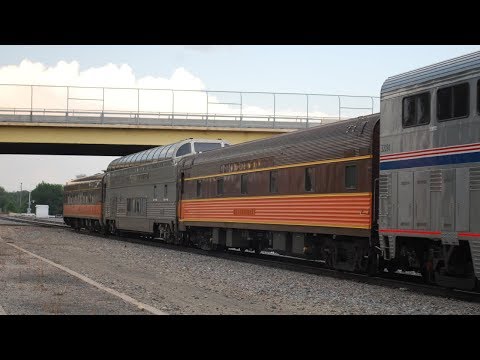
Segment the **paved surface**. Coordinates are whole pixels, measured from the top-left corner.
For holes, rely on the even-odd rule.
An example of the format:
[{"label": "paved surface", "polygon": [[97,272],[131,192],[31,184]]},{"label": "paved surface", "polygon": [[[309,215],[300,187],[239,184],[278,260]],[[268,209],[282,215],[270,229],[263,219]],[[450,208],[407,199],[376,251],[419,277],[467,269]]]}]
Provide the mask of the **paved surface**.
[{"label": "paved surface", "polygon": [[147,313],[143,307],[136,306],[69,274],[42,260],[29,255],[20,250],[10,246],[4,241],[0,240],[0,287],[1,291],[0,300],[0,313],[11,315],[46,314],[65,314],[69,315],[82,314],[143,314]]},{"label": "paved surface", "polygon": [[0,311],[10,314],[149,314],[153,313],[186,314],[480,314],[480,304],[423,295],[400,289],[394,289],[352,281],[303,273],[217,258],[181,251],[130,243],[77,233],[69,229],[44,228],[33,226],[7,226],[0,226]]}]

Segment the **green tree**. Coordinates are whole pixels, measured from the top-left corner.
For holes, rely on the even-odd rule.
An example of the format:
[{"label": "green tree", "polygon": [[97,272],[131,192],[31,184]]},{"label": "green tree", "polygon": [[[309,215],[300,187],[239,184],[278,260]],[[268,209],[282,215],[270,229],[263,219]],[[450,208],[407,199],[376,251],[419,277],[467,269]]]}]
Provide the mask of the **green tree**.
[{"label": "green tree", "polygon": [[4,212],[18,212],[19,208],[19,192],[8,192],[2,187],[0,187],[0,209]]},{"label": "green tree", "polygon": [[[63,213],[63,185],[57,184],[52,184],[41,182],[31,193],[31,199],[35,201],[35,204],[49,205],[49,213],[53,215]],[[32,211],[33,213],[33,206]],[[28,193],[27,196],[28,199]]]},{"label": "green tree", "polygon": [[[54,215],[63,213],[63,185],[41,182],[31,193],[31,198],[34,203],[32,202],[31,208],[33,213],[35,212],[35,204],[49,205],[49,213]],[[2,212],[8,212],[27,213],[29,192],[25,190],[21,192],[21,197],[20,195],[20,191],[11,192],[7,192],[4,188],[0,186],[0,208]]]}]

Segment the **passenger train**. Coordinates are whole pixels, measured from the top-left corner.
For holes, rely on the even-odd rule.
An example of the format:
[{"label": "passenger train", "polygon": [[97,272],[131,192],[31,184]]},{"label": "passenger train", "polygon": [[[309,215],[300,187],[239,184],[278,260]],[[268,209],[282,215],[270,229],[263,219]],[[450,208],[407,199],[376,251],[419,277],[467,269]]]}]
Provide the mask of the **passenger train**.
[{"label": "passenger train", "polygon": [[374,274],[386,271],[415,271],[422,274],[426,282],[462,289],[478,289],[480,269],[480,51],[388,78],[382,86],[380,113],[313,127],[269,138],[231,146],[223,140],[191,139],[125,156],[113,161],[104,173],[68,182],[65,187],[64,222],[73,227],[113,234],[135,232],[172,243],[197,246],[204,249],[272,250],[280,254],[320,260],[333,269]]}]

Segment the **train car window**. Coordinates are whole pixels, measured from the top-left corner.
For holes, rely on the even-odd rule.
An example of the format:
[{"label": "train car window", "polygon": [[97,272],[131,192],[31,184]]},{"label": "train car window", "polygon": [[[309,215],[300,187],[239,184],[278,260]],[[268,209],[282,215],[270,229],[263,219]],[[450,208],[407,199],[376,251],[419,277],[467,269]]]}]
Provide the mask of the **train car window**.
[{"label": "train car window", "polygon": [[136,163],[139,159],[141,157],[141,153],[137,153],[133,155],[129,162],[130,163]]},{"label": "train car window", "polygon": [[222,177],[221,179],[217,179],[217,195],[223,195],[224,191],[224,180]]},{"label": "train car window", "polygon": [[480,115],[480,80],[478,81],[477,82],[477,113],[479,113]]},{"label": "train car window", "polygon": [[403,98],[403,126],[406,127],[414,126],[415,124],[415,102],[414,97]]},{"label": "train car window", "polygon": [[241,194],[247,194],[248,192],[248,185],[247,187],[248,181],[248,174],[244,174],[242,175],[241,176]]},{"label": "train car window", "polygon": [[203,152],[207,151],[221,148],[221,144],[219,143],[209,143],[195,142],[195,150],[198,154],[198,152]]},{"label": "train car window", "polygon": [[167,157],[172,157],[173,155],[174,149],[175,151],[175,146],[172,145],[167,151],[166,156]]},{"label": "train car window", "polygon": [[145,162],[149,153],[152,150],[148,150],[144,152],[139,159],[140,162]]},{"label": "train car window", "polygon": [[407,97],[403,99],[403,104],[402,123],[404,128],[429,124],[430,122],[430,93],[423,93],[416,95]]},{"label": "train car window", "polygon": [[423,93],[425,94],[421,94],[416,97],[416,115],[417,123],[418,125],[422,125],[429,124],[430,122],[430,94],[428,93]]},{"label": "train car window", "polygon": [[136,154],[131,158],[130,163],[132,164],[136,164],[141,162],[141,157],[142,159],[143,155],[140,151],[140,153]]},{"label": "train car window", "polygon": [[186,155],[191,153],[191,144],[189,143],[185,143],[177,150],[176,155],[177,157],[180,156]]},{"label": "train car window", "polygon": [[313,167],[310,167],[305,169],[305,191],[306,191],[310,192],[314,190],[313,188],[314,180],[314,176]]},{"label": "train car window", "polygon": [[164,186],[164,199],[167,199],[168,197],[168,186],[166,183]]},{"label": "train car window", "polygon": [[276,171],[270,171],[270,193],[277,193],[278,191],[278,171],[274,170]]},{"label": "train car window", "polygon": [[357,166],[355,165],[347,165],[345,168],[345,188],[348,189],[356,189],[357,185]]},{"label": "train car window", "polygon": [[153,157],[153,155],[156,149],[154,148],[153,148],[147,151],[146,161],[147,160],[151,160]]},{"label": "train car window", "polygon": [[160,154],[164,147],[159,147],[153,152],[152,157],[152,159],[157,159],[159,158],[159,154]]},{"label": "train car window", "polygon": [[201,190],[202,182],[201,180],[197,180],[196,193],[197,197],[201,197]]},{"label": "train car window", "polygon": [[437,117],[439,121],[444,121],[469,116],[469,84],[467,83],[457,85],[448,87],[437,90]]},{"label": "train car window", "polygon": [[161,151],[158,156],[158,158],[164,158],[166,157],[166,153],[171,146],[172,145],[168,145],[164,147],[163,147]]}]

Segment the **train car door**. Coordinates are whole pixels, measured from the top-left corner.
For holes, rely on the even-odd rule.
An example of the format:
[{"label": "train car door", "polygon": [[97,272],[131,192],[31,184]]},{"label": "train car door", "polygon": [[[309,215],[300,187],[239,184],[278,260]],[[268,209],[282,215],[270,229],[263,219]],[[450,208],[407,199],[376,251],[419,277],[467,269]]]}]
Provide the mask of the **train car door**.
[{"label": "train car door", "polygon": [[399,172],[398,175],[398,229],[413,229],[413,172]]},{"label": "train car door", "polygon": [[415,172],[414,175],[414,229],[421,230],[425,230],[429,229],[430,225],[430,171],[422,171],[420,172]]},{"label": "train car door", "polygon": [[470,231],[469,226],[470,194],[470,173],[469,168],[457,168],[455,175],[455,219],[455,231]]}]

